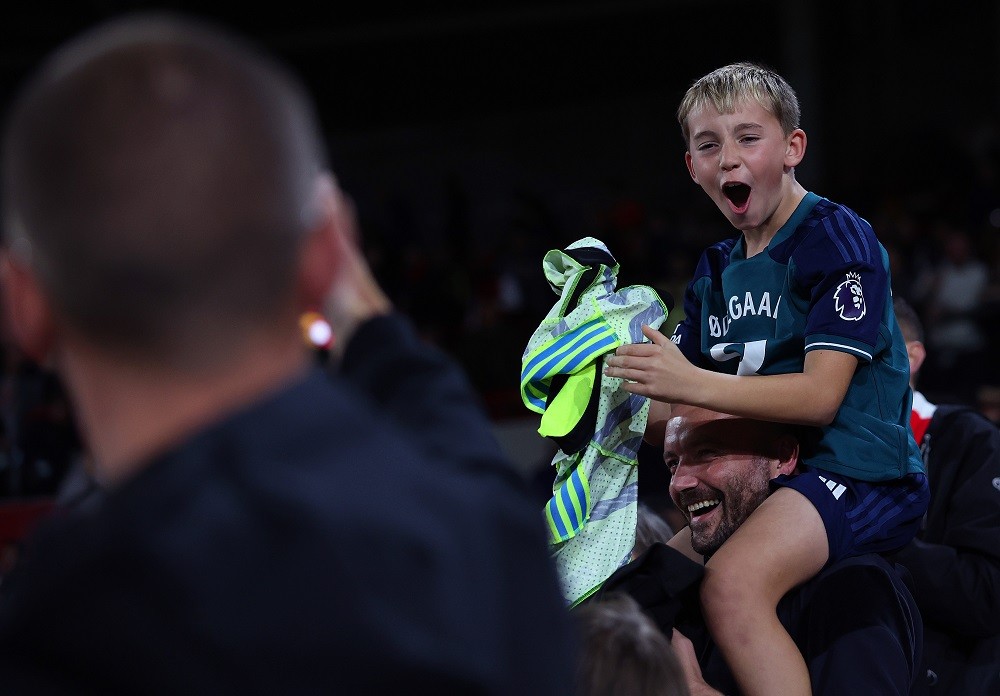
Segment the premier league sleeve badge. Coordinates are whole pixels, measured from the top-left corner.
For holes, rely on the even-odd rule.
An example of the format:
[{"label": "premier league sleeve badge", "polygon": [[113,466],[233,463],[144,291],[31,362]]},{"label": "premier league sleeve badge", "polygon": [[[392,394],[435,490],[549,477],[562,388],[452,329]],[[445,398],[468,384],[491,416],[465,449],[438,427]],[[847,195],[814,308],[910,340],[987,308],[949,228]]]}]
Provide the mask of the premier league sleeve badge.
[{"label": "premier league sleeve badge", "polygon": [[841,319],[848,321],[859,321],[865,316],[866,308],[860,274],[850,272],[846,274],[846,279],[838,285],[834,295],[835,308]]}]

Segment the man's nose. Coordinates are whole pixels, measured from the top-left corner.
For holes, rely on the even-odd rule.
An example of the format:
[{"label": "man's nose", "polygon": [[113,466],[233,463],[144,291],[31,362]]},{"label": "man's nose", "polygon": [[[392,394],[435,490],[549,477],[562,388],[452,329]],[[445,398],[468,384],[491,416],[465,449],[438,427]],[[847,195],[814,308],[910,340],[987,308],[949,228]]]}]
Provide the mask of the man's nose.
[{"label": "man's nose", "polygon": [[670,487],[679,490],[685,490],[695,488],[698,484],[698,478],[691,473],[691,470],[686,467],[678,466],[672,475],[670,483]]}]

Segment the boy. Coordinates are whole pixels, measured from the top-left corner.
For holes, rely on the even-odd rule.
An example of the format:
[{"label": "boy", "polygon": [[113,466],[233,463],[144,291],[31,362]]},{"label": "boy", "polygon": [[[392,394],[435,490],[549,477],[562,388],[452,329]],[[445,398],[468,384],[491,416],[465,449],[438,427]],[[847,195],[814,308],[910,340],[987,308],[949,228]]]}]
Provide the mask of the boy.
[{"label": "boy", "polygon": [[[773,493],[708,561],[701,595],[708,625],[745,694],[808,694],[810,689],[805,662],[775,616],[776,603],[785,593],[839,558],[900,547],[914,534],[927,504],[927,488],[918,451],[907,426],[911,399],[906,352],[892,309],[887,255],[868,224],[851,210],[806,191],[795,179],[795,168],[804,157],[807,136],[799,126],[799,105],[793,90],[778,74],[757,65],[743,63],[722,67],[693,83],[677,112],[687,147],[687,170],[742,235],[706,249],[685,295],[685,318],[670,339],[652,329],[643,330],[652,343],[622,346],[608,362],[607,375],[628,379],[627,390],[665,403],[685,403],[745,417],[810,426],[803,453],[804,474],[776,480]],[[706,489],[691,492],[685,501],[690,526],[670,543],[692,555],[690,528],[717,523],[726,510],[722,492]],[[719,453],[703,450],[696,457],[709,468]]]}]

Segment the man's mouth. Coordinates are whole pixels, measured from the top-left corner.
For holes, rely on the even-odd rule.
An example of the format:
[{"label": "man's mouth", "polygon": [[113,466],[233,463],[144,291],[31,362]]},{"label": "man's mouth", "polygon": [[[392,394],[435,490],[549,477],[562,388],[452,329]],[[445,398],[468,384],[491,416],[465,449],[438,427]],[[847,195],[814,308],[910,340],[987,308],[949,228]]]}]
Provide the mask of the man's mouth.
[{"label": "man's mouth", "polygon": [[693,521],[698,517],[707,514],[716,508],[721,502],[719,499],[711,499],[709,500],[703,500],[687,505],[686,509],[690,520]]},{"label": "man's mouth", "polygon": [[751,190],[750,186],[746,184],[737,182],[723,184],[723,191],[724,195],[728,200],[733,211],[738,214],[746,213],[748,206]]}]

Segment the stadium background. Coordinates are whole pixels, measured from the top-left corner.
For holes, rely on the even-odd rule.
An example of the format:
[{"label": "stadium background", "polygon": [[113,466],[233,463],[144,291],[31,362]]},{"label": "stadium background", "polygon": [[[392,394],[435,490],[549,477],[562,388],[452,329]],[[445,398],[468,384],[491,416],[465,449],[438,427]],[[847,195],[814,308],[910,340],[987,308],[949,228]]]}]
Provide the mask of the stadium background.
[{"label": "stadium background", "polygon": [[[894,254],[894,288],[924,311],[933,301],[926,289],[951,229],[968,234],[991,279],[973,314],[987,341],[969,360],[927,366],[925,391],[933,397],[992,406],[1000,375],[989,355],[997,334],[1000,209],[1000,3],[977,0],[951,4],[894,0],[761,0],[753,3],[652,0],[419,2],[305,3],[140,2],[89,0],[75,3],[27,2],[5,8],[0,28],[0,106],[5,106],[28,71],[54,46],[98,21],[131,10],[172,9],[216,20],[256,39],[300,73],[317,100],[334,170],[359,207],[369,258],[396,303],[416,320],[424,336],[462,360],[479,389],[513,458],[528,473],[548,456],[516,394],[520,352],[535,325],[555,298],[542,281],[540,262],[545,251],[590,234],[606,241],[622,264],[622,283],[642,282],[678,296],[700,248],[731,233],[710,202],[687,177],[674,109],[692,79],[736,59],[764,62],[785,75],[799,93],[810,147],[797,176],[807,188],[859,210]],[[14,501],[51,496],[75,453],[72,423],[56,382],[36,366],[25,366],[7,345],[0,403],[4,438],[0,461],[0,495]],[[32,484],[26,466],[41,457],[46,475]]]}]

